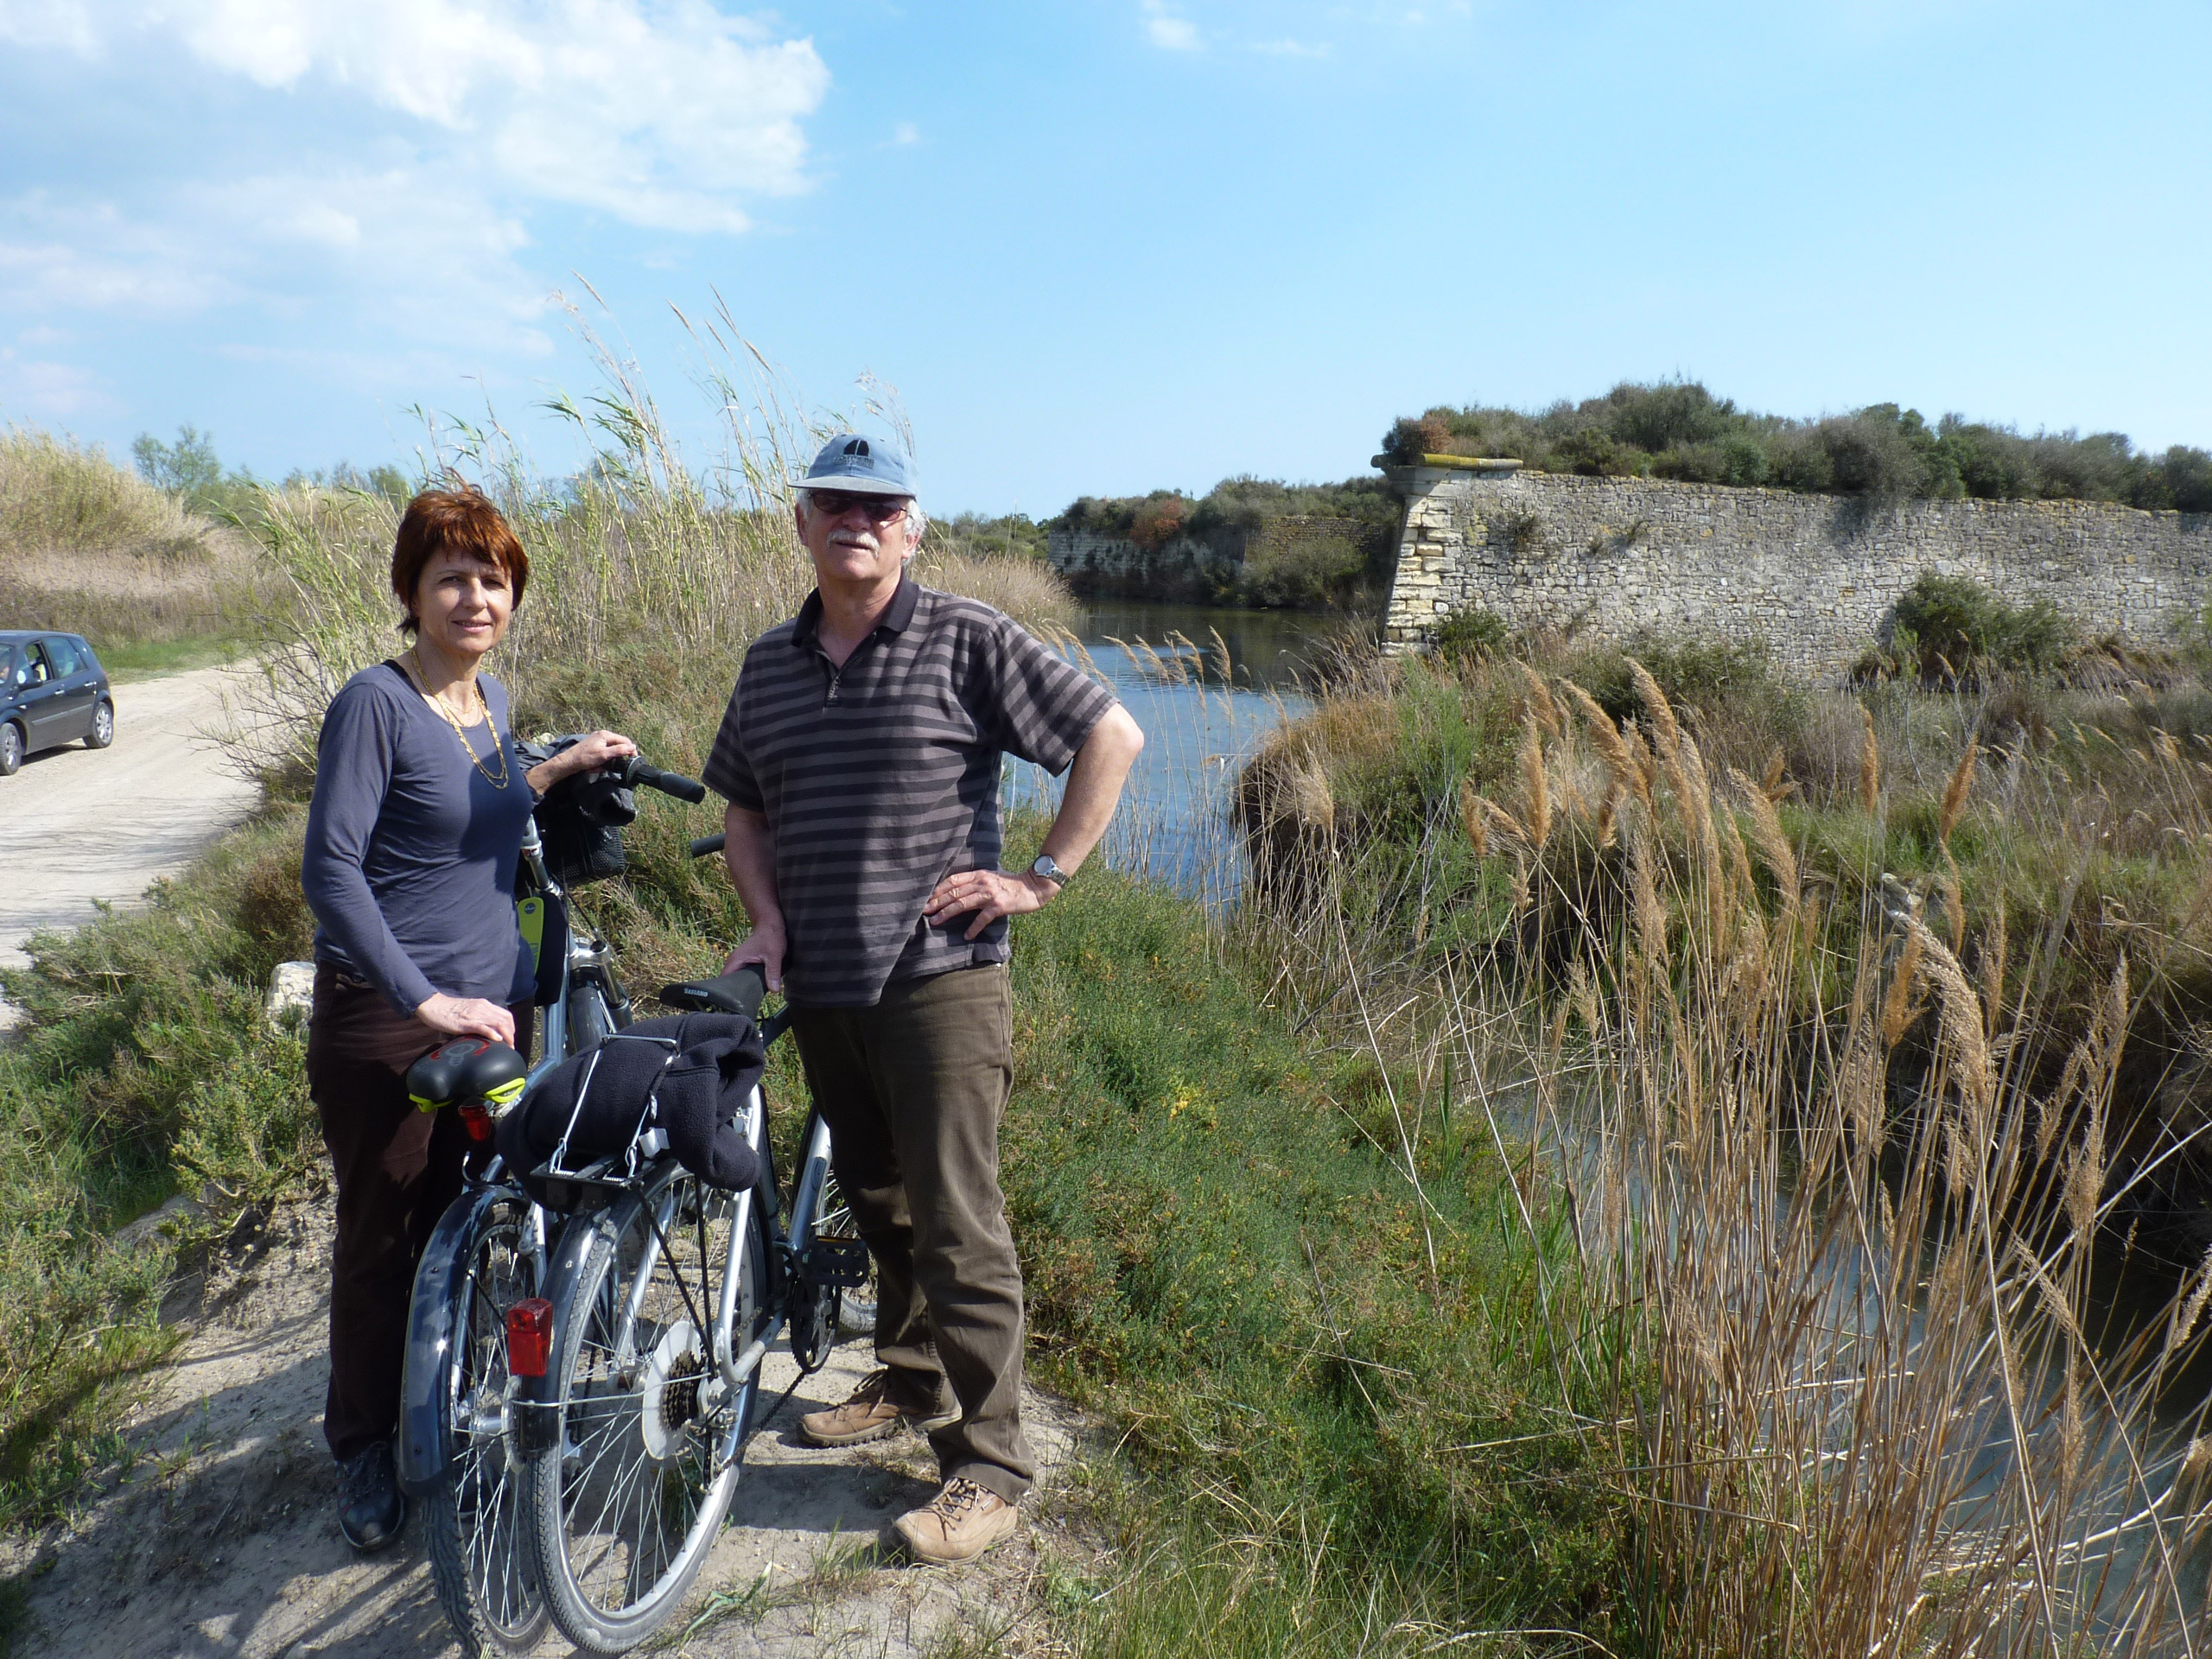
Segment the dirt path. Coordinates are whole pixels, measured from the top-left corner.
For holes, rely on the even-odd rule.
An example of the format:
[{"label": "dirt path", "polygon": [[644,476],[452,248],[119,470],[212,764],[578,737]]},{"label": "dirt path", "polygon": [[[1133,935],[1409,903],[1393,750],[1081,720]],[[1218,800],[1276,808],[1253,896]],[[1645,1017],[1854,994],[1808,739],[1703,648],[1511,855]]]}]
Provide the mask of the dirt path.
[{"label": "dirt path", "polygon": [[[37,930],[73,928],[93,918],[96,900],[133,901],[158,877],[177,874],[209,842],[247,815],[257,796],[256,787],[226,769],[214,734],[226,724],[224,692],[245,684],[245,670],[212,668],[116,686],[117,735],[111,748],[96,753],[75,743],[27,758],[17,774],[0,784],[0,965],[24,966],[21,944]],[[9,1023],[7,1007],[0,1001],[0,1030]]]},{"label": "dirt path", "polygon": [[[121,1482],[33,1543],[0,1549],[0,1574],[29,1567],[26,1652],[116,1659],[300,1659],[319,1654],[359,1659],[452,1659],[460,1653],[439,1607],[416,1529],[387,1555],[353,1557],[335,1528],[333,1474],[320,1429],[326,1383],[329,1198],[321,1195],[247,1224],[222,1265],[180,1286],[166,1311],[191,1333],[126,1431],[138,1455]],[[1033,1391],[1025,1406],[1044,1470],[1023,1531],[975,1567],[947,1572],[907,1567],[876,1549],[878,1533],[934,1490],[926,1444],[912,1435],[844,1452],[823,1452],[797,1443],[796,1416],[842,1399],[871,1362],[867,1343],[849,1340],[752,1441],[730,1520],[683,1615],[663,1635],[665,1647],[705,1659],[912,1656],[963,1631],[973,1653],[1050,1652],[1035,1607],[1076,1551],[1061,1517],[1060,1483],[1084,1427],[1065,1405]],[[779,1396],[793,1373],[778,1355],[768,1378]],[[552,1656],[570,1651],[556,1634],[538,1651]]]}]

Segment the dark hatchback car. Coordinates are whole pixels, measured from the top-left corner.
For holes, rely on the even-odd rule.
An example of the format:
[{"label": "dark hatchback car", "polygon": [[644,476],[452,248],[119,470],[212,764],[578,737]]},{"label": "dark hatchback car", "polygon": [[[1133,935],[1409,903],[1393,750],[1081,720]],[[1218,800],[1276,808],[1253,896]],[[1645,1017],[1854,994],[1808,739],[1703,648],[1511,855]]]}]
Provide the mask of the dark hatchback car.
[{"label": "dark hatchback car", "polygon": [[110,680],[88,643],[80,636],[68,633],[0,630],[0,777],[15,773],[26,755],[80,739],[91,748],[105,748],[114,740],[115,719]]}]

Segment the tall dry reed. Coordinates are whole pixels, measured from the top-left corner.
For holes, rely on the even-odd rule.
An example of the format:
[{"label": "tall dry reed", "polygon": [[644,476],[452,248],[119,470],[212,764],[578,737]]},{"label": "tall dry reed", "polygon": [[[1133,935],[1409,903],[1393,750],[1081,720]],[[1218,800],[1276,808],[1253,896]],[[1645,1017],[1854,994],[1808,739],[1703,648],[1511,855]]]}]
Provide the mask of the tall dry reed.
[{"label": "tall dry reed", "polygon": [[[2152,1165],[2178,1157],[2196,1129],[2171,1130],[2156,1154],[2119,1158],[2128,1044],[2153,988],[2188,968],[2190,921],[2141,925],[2082,1020],[2054,987],[2080,985],[2075,895],[2112,874],[2109,833],[2065,836],[2070,806],[2016,753],[2003,780],[1980,782],[1969,740],[1927,810],[1940,868],[1928,881],[1866,881],[1866,908],[1837,914],[1838,888],[1775,805],[1792,780],[1728,767],[1729,799],[1717,793],[1689,724],[1639,668],[1637,718],[1617,723],[1579,686],[1556,688],[1578,721],[1545,750],[1530,698],[1486,783],[1452,785],[1380,906],[1344,833],[1294,881],[1277,874],[1241,919],[1248,945],[1281,959],[1279,983],[1316,1027],[1417,1077],[1455,1077],[1478,1110],[1478,1141],[1533,1147],[1516,1176],[1531,1237],[1564,1205],[1579,1249],[1562,1268],[1608,1313],[1595,1326],[1555,1332],[1560,1348],[1611,1402],[1603,1417],[1562,1427],[1602,1452],[1633,1511],[1636,1579],[1594,1643],[1680,1655],[2196,1655],[2211,1644],[2212,1464],[2202,1360],[2212,1257],[2118,1311],[2114,1275],[2134,1239],[2114,1222]],[[2142,744],[2130,811],[2164,816],[2137,835],[2191,892],[2211,891],[2202,766],[2152,740]],[[1423,953],[1416,935],[1455,900],[1418,888],[1453,856],[1499,872],[1512,918],[1484,944]],[[2055,904],[2014,941],[2001,893],[1965,925],[1994,845],[2019,861],[2071,859]],[[1857,813],[1903,810],[1866,714],[1857,771],[1840,791]],[[1326,709],[1278,739],[1251,777],[1326,734]],[[1253,855],[1302,846],[1294,822],[1254,825]],[[1559,786],[1594,761],[1611,783],[1603,794]],[[1984,852],[1963,874],[1951,847],[1973,823]],[[1449,1127],[1427,1158],[1407,1149],[1408,1172],[1449,1165]],[[1487,890],[1462,874],[1458,904]],[[1295,813],[1294,794],[1251,797]]]},{"label": "tall dry reed", "polygon": [[[720,312],[694,330],[708,352],[705,380],[721,423],[720,450],[701,465],[686,457],[635,364],[617,356],[578,321],[603,378],[601,390],[586,401],[553,404],[591,448],[586,466],[564,481],[537,474],[497,420],[433,423],[425,471],[435,483],[472,482],[490,494],[515,528],[531,562],[527,594],[491,667],[509,684],[518,711],[568,707],[560,688],[610,676],[625,681],[620,703],[657,702],[695,715],[725,698],[743,648],[766,628],[795,613],[815,579],[792,522],[791,483],[834,422],[810,413]],[[311,773],[315,731],[331,695],[351,675],[396,650],[400,613],[388,583],[398,508],[373,492],[296,488],[268,493],[257,530],[296,599],[259,642],[265,684],[256,715],[276,748],[264,757],[264,775],[296,781]],[[1078,614],[1064,584],[1027,560],[969,559],[933,555],[915,570],[918,580],[985,599],[1039,632],[1066,626]],[[904,417],[887,402],[875,411],[897,427]],[[639,697],[645,683],[661,688],[656,698]]]}]

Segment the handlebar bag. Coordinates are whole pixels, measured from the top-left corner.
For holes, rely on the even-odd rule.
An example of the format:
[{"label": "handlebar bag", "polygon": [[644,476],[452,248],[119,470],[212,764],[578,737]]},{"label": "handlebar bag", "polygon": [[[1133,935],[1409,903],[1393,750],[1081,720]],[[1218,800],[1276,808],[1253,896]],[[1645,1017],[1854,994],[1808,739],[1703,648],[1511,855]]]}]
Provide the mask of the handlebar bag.
[{"label": "handlebar bag", "polygon": [[665,1131],[670,1148],[686,1168],[710,1185],[730,1192],[750,1188],[760,1177],[759,1157],[735,1123],[765,1069],[765,1047],[753,1021],[739,1014],[695,1014],[638,1021],[549,1073],[497,1127],[497,1149],[540,1203],[546,1202],[541,1184],[531,1178],[569,1136],[564,1166],[574,1171],[599,1158],[624,1152],[655,1127]]},{"label": "handlebar bag", "polygon": [[635,792],[605,770],[574,775],[554,785],[535,809],[549,873],[564,887],[574,887],[623,873],[627,864],[620,830],[637,818]]}]

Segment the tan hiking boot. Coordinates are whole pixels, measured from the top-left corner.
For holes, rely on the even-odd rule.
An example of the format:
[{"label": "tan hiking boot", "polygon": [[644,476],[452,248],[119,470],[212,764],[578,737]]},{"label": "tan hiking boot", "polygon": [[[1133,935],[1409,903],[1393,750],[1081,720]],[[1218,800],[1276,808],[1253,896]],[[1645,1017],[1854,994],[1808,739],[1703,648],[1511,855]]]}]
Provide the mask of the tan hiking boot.
[{"label": "tan hiking boot", "polygon": [[890,1371],[880,1369],[863,1379],[843,1404],[824,1411],[804,1414],[800,1419],[801,1435],[809,1444],[824,1447],[850,1446],[887,1437],[910,1425],[928,1429],[951,1420],[951,1414],[932,1414],[902,1407],[887,1398]]},{"label": "tan hiking boot", "polygon": [[909,1512],[895,1523],[894,1530],[917,1560],[933,1565],[955,1565],[972,1560],[1011,1534],[1019,1527],[1019,1508],[970,1479],[955,1478],[946,1482],[936,1498],[925,1507]]}]

